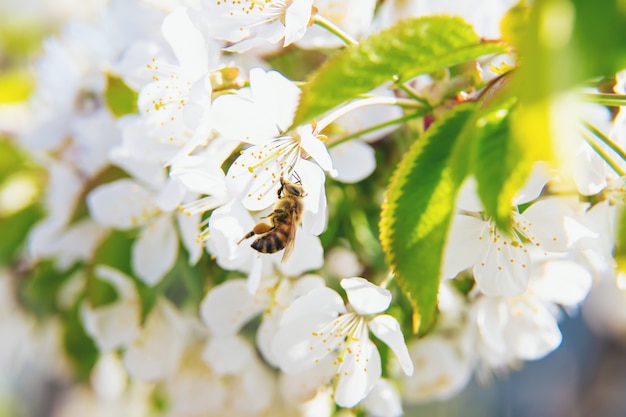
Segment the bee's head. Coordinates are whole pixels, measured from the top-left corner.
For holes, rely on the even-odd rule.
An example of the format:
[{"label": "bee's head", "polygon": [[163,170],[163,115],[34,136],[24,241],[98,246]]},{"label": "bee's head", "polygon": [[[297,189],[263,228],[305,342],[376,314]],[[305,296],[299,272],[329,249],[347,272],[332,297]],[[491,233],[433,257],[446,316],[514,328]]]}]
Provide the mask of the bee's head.
[{"label": "bee's head", "polygon": [[279,192],[280,193],[290,196],[299,197],[303,197],[305,194],[302,186],[298,184],[290,182],[285,180],[281,177],[280,179],[281,185]]}]

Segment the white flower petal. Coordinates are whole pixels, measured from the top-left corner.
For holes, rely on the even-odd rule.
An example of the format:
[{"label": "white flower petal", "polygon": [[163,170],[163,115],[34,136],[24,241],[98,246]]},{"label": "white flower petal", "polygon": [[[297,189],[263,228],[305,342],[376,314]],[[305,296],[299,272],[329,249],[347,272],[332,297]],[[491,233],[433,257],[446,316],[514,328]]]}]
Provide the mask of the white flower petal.
[{"label": "white flower petal", "polygon": [[342,339],[329,333],[332,328],[326,314],[319,314],[312,311],[307,315],[294,322],[290,320],[287,324],[282,324],[289,311],[288,309],[283,315],[280,328],[274,338],[272,345],[272,353],[278,360],[280,368],[283,372],[290,374],[296,374],[316,366],[320,361],[343,343]]},{"label": "white flower petal", "polygon": [[[220,410],[222,415],[239,416],[252,416],[271,415],[271,410],[275,410],[274,408],[270,409],[276,399],[276,393],[275,374],[269,370],[266,366],[255,360],[245,370],[245,371],[232,380],[229,385],[231,397],[228,406],[225,410]],[[243,397],[247,401],[240,401]]]},{"label": "white flower petal", "polygon": [[243,53],[251,49],[255,48],[259,48],[266,44],[266,39],[259,38],[255,37],[251,37],[251,38],[244,40],[238,42],[234,44],[227,47],[223,48],[224,51],[238,53]]},{"label": "white flower petal", "polygon": [[[279,134],[279,132],[274,121],[267,118],[265,114],[258,111],[258,106],[249,98],[241,94],[227,94],[217,97],[213,102],[212,107],[212,111],[215,124],[214,128],[226,138],[231,140],[259,145],[271,139]],[[241,120],[246,120],[246,123],[242,123]]]},{"label": "white flower petal", "polygon": [[201,218],[200,214],[175,213],[181,240],[189,255],[189,264],[194,265],[198,262],[202,255],[203,251],[203,245],[198,240],[198,228]]},{"label": "white flower petal", "polygon": [[128,376],[118,357],[115,353],[109,353],[100,356],[93,368],[90,375],[90,383],[97,398],[106,401],[115,401],[122,397],[124,392],[127,387],[127,382]]},{"label": "white flower petal", "polygon": [[263,261],[259,253],[257,256],[252,259],[252,265],[249,272],[247,282],[247,289],[250,294],[255,294],[258,290],[261,283],[263,267]]},{"label": "white flower petal", "polygon": [[325,267],[330,274],[338,277],[355,276],[361,274],[364,268],[360,262],[355,252],[350,249],[339,246],[335,246],[326,254]]},{"label": "white flower petal", "polygon": [[394,317],[387,315],[379,315],[372,319],[368,324],[369,328],[375,336],[389,346],[396,356],[405,374],[409,376],[413,374],[414,367],[408,351],[400,325]]},{"label": "white flower petal", "polygon": [[302,180],[302,185],[307,195],[303,198],[304,210],[302,218],[302,227],[305,232],[315,235],[319,235],[326,229],[327,223],[327,203],[325,191],[325,175],[318,165],[306,160],[300,160],[297,164],[294,170]]},{"label": "white flower petal", "polygon": [[124,364],[131,377],[146,381],[156,381],[170,375],[175,371],[184,347],[184,341],[182,337],[180,325],[175,318],[178,313],[175,307],[164,299],[160,299],[148,317],[140,334],[127,348],[123,357]]},{"label": "white flower petal", "polygon": [[358,140],[352,140],[334,147],[330,150],[330,154],[337,173],[336,179],[345,183],[354,183],[362,180],[366,178],[375,170],[376,164],[374,149],[369,145]]},{"label": "white flower petal", "polygon": [[95,268],[95,274],[98,278],[111,284],[115,289],[121,299],[136,300],[138,297],[137,291],[132,279],[127,276],[116,269],[105,265],[97,265]]},{"label": "white flower petal", "polygon": [[484,211],[484,207],[478,195],[476,181],[474,177],[470,175],[463,183],[458,193],[456,203],[457,207],[461,209],[473,212],[479,212]]},{"label": "white flower petal", "polygon": [[142,281],[149,285],[156,285],[174,265],[178,251],[178,241],[175,229],[169,216],[162,216],[144,228],[132,247],[132,262],[133,270]]},{"label": "white flower petal", "polygon": [[86,302],[81,305],[80,312],[83,325],[86,333],[93,338],[101,352],[108,352],[118,348],[126,346],[132,342],[138,335],[140,330],[139,323],[140,310],[138,302],[131,300],[124,300],[97,308],[92,308]]},{"label": "white flower petal", "polygon": [[526,203],[536,199],[541,193],[549,179],[549,176],[545,167],[541,164],[536,164],[529,175],[524,186],[515,194],[513,201],[513,205],[518,205]]},{"label": "white flower petal", "polygon": [[225,176],[223,172],[220,168],[204,158],[196,156],[187,156],[177,161],[171,168],[170,175],[178,180],[190,191],[194,193],[210,195],[222,195],[226,194],[226,190],[224,182]]},{"label": "white flower petal", "polygon": [[398,391],[394,385],[388,379],[380,379],[373,388],[363,402],[363,405],[369,415],[373,417],[400,417],[403,415],[402,400]]},{"label": "white flower petal", "polygon": [[71,266],[77,261],[84,261],[92,258],[99,245],[105,237],[108,230],[88,218],[86,218],[73,224],[69,227],[59,236],[55,238],[54,242],[49,242],[50,248],[54,250],[56,259],[56,263],[60,270],[65,270]]},{"label": "white flower petal", "polygon": [[286,131],[291,125],[298,103],[301,91],[294,83],[277,71],[266,71],[260,68],[253,68],[250,72],[250,81],[252,97],[257,108],[265,112],[265,116],[277,129],[278,133]]},{"label": "white flower petal", "polygon": [[285,37],[283,46],[285,47],[303,37],[307,29],[311,16],[313,0],[301,0],[299,1],[292,2],[285,12]]},{"label": "white flower petal", "polygon": [[269,304],[269,294],[265,291],[260,291],[252,296],[247,289],[247,281],[242,279],[233,279],[225,282],[215,287],[209,291],[203,300],[200,307],[200,315],[212,334],[217,335],[224,335],[237,333],[243,325],[255,316],[261,313]]},{"label": "white flower petal", "polygon": [[272,346],[275,335],[277,334],[280,327],[280,321],[284,310],[281,308],[273,307],[270,311],[265,313],[257,331],[256,340],[257,347],[262,357],[271,365],[275,367],[279,367],[279,359],[273,354]]},{"label": "white flower petal", "polygon": [[[313,400],[323,387],[327,385],[335,374],[337,368],[334,362],[336,359],[336,353],[331,353],[324,358],[315,366],[307,370],[297,374],[279,373],[279,381],[281,393],[284,399],[299,405],[303,402]],[[313,413],[306,414],[302,417],[312,417],[325,416],[326,414]],[[327,417],[334,415],[328,410]],[[332,401],[332,409],[334,413],[335,405]]]},{"label": "white flower petal", "polygon": [[[257,346],[261,354],[266,361],[275,367],[279,366],[278,358],[275,357],[272,350],[272,344],[274,337],[278,331],[283,313],[294,299],[303,296],[316,289],[320,289],[325,287],[325,282],[323,278],[315,275],[305,275],[292,283],[291,280],[281,279],[278,286],[273,293],[273,300],[268,308],[263,315],[263,319],[257,331]],[[271,280],[266,282],[268,288],[275,285]],[[261,293],[267,293],[267,291],[261,291]]]},{"label": "white flower petal", "polygon": [[[371,105],[359,108],[344,115],[337,118],[333,124],[339,129],[342,136],[347,136],[390,121],[402,117],[404,113],[402,109],[398,106],[388,105]],[[392,125],[377,129],[377,130],[362,134],[356,138],[362,141],[370,143],[386,137],[400,126],[400,122]],[[381,86],[367,93],[367,95],[381,97],[396,98],[395,93],[387,86]]]},{"label": "white flower petal", "polygon": [[335,402],[341,407],[349,408],[353,407],[360,401],[366,397],[374,386],[379,381],[382,371],[380,355],[376,347],[367,337],[367,331],[363,331],[365,339],[350,343],[350,348],[353,353],[344,355],[344,362],[338,371],[339,377],[335,393]]},{"label": "white flower petal", "polygon": [[[530,257],[524,246],[518,243],[513,244],[512,241],[501,236],[496,242],[490,243],[488,250],[480,263],[475,264],[473,271],[475,279],[479,289],[485,294],[490,296],[503,295],[512,296],[522,294],[527,288],[530,275]],[[491,239],[488,235],[484,239]]]},{"label": "white flower petal", "polygon": [[174,375],[166,380],[166,391],[169,401],[168,408],[173,415],[214,415],[223,410],[229,395],[229,388],[218,375],[214,374],[206,363],[200,357],[196,351],[188,348],[183,354],[185,359],[180,364]]},{"label": "white flower petal", "polygon": [[254,222],[248,211],[244,209],[242,205],[234,201],[214,210],[210,217],[209,226],[209,235],[207,243],[207,247],[210,253],[216,257],[216,261],[219,266],[228,270],[238,270],[247,273],[250,271],[253,258],[257,256],[257,252],[244,242],[237,244],[244,235],[254,227]]},{"label": "white flower petal", "polygon": [[294,299],[302,296],[316,289],[324,288],[325,284],[325,280],[321,276],[308,274],[310,275],[305,275],[300,278],[293,283],[290,291],[291,295]]},{"label": "white flower petal", "polygon": [[152,81],[151,77],[154,72],[146,66],[147,62],[156,57],[162,52],[162,47],[154,41],[145,39],[147,40],[137,40],[128,46],[124,52],[115,63],[112,63],[112,72],[121,77],[125,84],[135,91],[139,91],[144,85]]},{"label": "white flower petal", "polygon": [[410,377],[401,378],[403,389],[403,396],[405,400],[411,403],[429,402],[435,400],[446,400],[451,398],[462,390],[468,383],[472,374],[472,366],[469,360],[461,355],[459,347],[451,340],[447,340],[440,336],[431,335],[411,343],[409,350],[415,366],[415,373]]},{"label": "white flower petal", "polygon": [[283,263],[279,263],[277,266],[285,275],[293,277],[298,276],[308,271],[314,270],[322,267],[324,263],[323,248],[320,239],[316,236],[305,233],[302,228],[298,227],[296,233],[293,251],[287,260]]},{"label": "white flower petal", "polygon": [[481,258],[487,250],[490,240],[484,236],[484,230],[489,228],[488,223],[478,218],[472,216],[459,214],[453,216],[448,237],[447,238],[442,267],[442,277],[447,278],[454,278],[459,273],[479,262]]},{"label": "white flower petal", "polygon": [[506,305],[503,304],[499,298],[493,297],[483,297],[477,301],[474,307],[476,311],[476,323],[483,342],[497,355],[506,355],[508,347],[506,343],[504,334],[509,321],[509,312]]},{"label": "white flower petal", "polygon": [[86,201],[91,215],[94,220],[103,225],[110,226],[120,229],[126,229],[138,226],[145,221],[146,213],[152,213],[155,208],[154,195],[145,189],[134,181],[127,179],[120,180],[98,186],[87,195]]},{"label": "white flower petal", "polygon": [[[127,115],[119,119],[119,125],[123,132],[123,145],[124,152],[113,156],[114,160],[112,161],[120,166],[134,177],[139,178],[147,184],[158,184],[163,182],[165,178],[165,171],[163,168],[164,163],[180,150],[180,144],[170,141],[159,141],[150,131],[150,119],[139,115]],[[133,161],[146,161],[144,162],[139,162],[140,167],[133,167]],[[156,163],[158,167],[153,166]]]},{"label": "white flower petal", "polygon": [[586,249],[597,251],[600,256],[607,260],[611,260],[614,243],[612,229],[612,225],[616,211],[614,206],[610,205],[608,201],[604,201],[596,204],[587,211],[582,219],[585,228],[591,232],[592,236],[583,236],[577,239],[577,246]]},{"label": "white flower petal", "polygon": [[541,267],[540,271],[541,275],[531,281],[530,285],[534,293],[543,300],[560,304],[566,306],[573,306],[578,304],[583,301],[589,292],[593,282],[593,278],[590,272],[584,267],[574,262],[567,260],[552,260],[544,263]]},{"label": "white flower petal", "polygon": [[230,334],[218,337],[211,337],[207,343],[203,352],[202,357],[205,362],[210,365],[213,371],[220,376],[243,374],[250,366],[254,360],[254,353],[248,343],[238,336]]},{"label": "white flower petal", "polygon": [[626,292],[617,285],[626,278],[624,273],[619,273],[615,281],[610,275],[597,280],[585,302],[582,307],[582,312],[585,322],[594,333],[617,340],[623,340],[624,334],[626,334]]},{"label": "white flower petal", "polygon": [[239,145],[238,141],[229,140],[222,137],[218,137],[210,142],[204,151],[194,153],[194,155],[182,155],[173,162],[170,169],[170,176],[178,179],[191,191],[198,194],[217,195],[226,195],[225,176],[221,166],[224,162],[234,151]]},{"label": "white flower petal", "polygon": [[297,373],[302,372],[314,366],[337,347],[343,343],[343,337],[333,334],[333,322],[339,314],[345,310],[341,297],[334,291],[328,288],[321,288],[313,291],[295,300],[282,316],[279,330],[274,338],[272,346],[272,354],[278,359],[280,367],[286,373]]},{"label": "white flower petal", "polygon": [[72,139],[65,145],[66,147],[62,152],[62,159],[72,163],[82,175],[91,178],[104,169],[109,164],[108,155],[109,150],[121,141],[121,136],[120,131],[117,127],[114,117],[109,110],[104,107],[100,107],[90,113],[82,115],[73,119],[71,123],[71,130],[68,134]]},{"label": "white flower petal", "polygon": [[244,14],[240,5],[234,3],[222,2],[203,1],[201,4],[204,14],[203,18],[207,19],[207,28],[210,36],[219,39],[236,42],[250,36],[250,32],[248,25],[253,24],[257,15],[253,13]]},{"label": "white flower petal", "polygon": [[[261,146],[253,146],[243,151],[230,167],[226,175],[226,182],[233,194],[241,196],[242,202],[247,209],[255,211],[262,210],[275,203],[278,199],[277,192],[280,186],[280,177],[285,174],[288,168],[294,166],[299,158],[297,143],[290,138],[283,138],[270,141]],[[286,175],[285,179],[289,180]]]},{"label": "white flower petal", "polygon": [[340,285],[346,290],[347,296],[351,306],[361,315],[375,314],[384,311],[388,308],[392,298],[391,293],[387,290],[373,284],[365,279],[358,277],[341,279]]},{"label": "white flower petal", "polygon": [[156,197],[155,204],[162,212],[170,212],[174,210],[179,206],[186,194],[186,190],[182,183],[173,178],[170,177],[160,189],[160,190]]},{"label": "white flower petal", "polygon": [[607,183],[606,166],[604,162],[592,148],[587,143],[581,143],[576,155],[574,162],[574,166],[572,170],[573,179],[579,191],[584,195],[593,195],[599,193],[606,187]]},{"label": "white flower petal", "polygon": [[303,296],[293,301],[289,308],[285,311],[281,320],[281,327],[298,321],[309,316],[313,311],[316,315],[320,315],[327,319],[331,320],[339,314],[346,312],[345,306],[341,297],[332,289],[324,287],[325,288],[315,289]]},{"label": "white flower petal", "polygon": [[[109,153],[109,159],[112,163],[128,172],[132,177],[153,188],[160,188],[165,181],[166,173],[161,162],[157,160],[150,159],[145,157],[141,158],[137,155],[132,153],[132,148],[124,145],[112,149]],[[150,143],[147,148],[152,147]]]},{"label": "white flower petal", "polygon": [[316,161],[323,170],[329,172],[331,175],[336,176],[336,170],[333,169],[333,162],[328,150],[323,142],[317,137],[313,135],[313,129],[311,125],[305,125],[303,126],[299,126],[296,130],[300,140],[300,145],[306,152],[309,155]]},{"label": "white flower petal", "polygon": [[[146,151],[156,151],[154,156],[161,154],[165,147],[166,143],[177,145],[172,150],[172,154],[168,155],[169,159],[187,143],[191,133],[184,119],[184,106],[180,104],[189,101],[190,84],[188,80],[181,74],[171,70],[171,74],[165,75],[146,85],[140,90],[137,104],[142,116],[141,125],[145,131],[136,133],[140,135],[147,133],[150,140],[159,144],[150,146]],[[140,153],[137,158],[144,157]]]},{"label": "white flower petal", "polygon": [[180,64],[187,78],[193,82],[208,72],[208,60],[209,56],[205,39],[192,22],[187,13],[187,8],[179,7],[163,19],[162,30],[163,35],[170,45]]},{"label": "white flower petal", "polygon": [[549,198],[537,202],[528,207],[520,216],[528,222],[528,228],[534,238],[533,243],[541,249],[549,251],[559,252],[563,252],[567,250],[571,242],[566,229],[566,215],[571,214],[568,207],[563,204],[556,198]]},{"label": "white flower petal", "polygon": [[516,356],[524,360],[535,360],[543,357],[557,348],[560,344],[562,340],[562,336],[555,318],[543,305],[524,299],[510,306],[511,310],[511,321],[507,327],[507,333],[509,341],[509,347],[515,352]]}]

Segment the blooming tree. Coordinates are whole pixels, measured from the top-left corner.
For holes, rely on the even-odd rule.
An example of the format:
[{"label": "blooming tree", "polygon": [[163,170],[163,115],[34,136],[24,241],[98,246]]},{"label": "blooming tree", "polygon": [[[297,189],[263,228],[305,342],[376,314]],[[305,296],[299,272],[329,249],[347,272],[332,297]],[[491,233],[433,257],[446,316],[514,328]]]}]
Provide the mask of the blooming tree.
[{"label": "blooming tree", "polygon": [[[484,381],[493,374],[545,356],[560,346],[562,312],[574,314],[594,285],[626,292],[626,160],[624,31],[610,32],[626,23],[619,5],[590,5],[583,0],[491,1],[398,1],[272,0],[260,1],[112,0],[63,22],[59,33],[45,38],[35,58],[32,77],[0,77],[0,303],[20,315],[0,314],[0,334],[34,320],[56,337],[52,354],[83,382],[70,390],[76,393],[90,385],[91,394],[83,399],[112,415],[215,416],[338,415],[343,407],[359,415],[394,417],[403,414],[403,405],[452,398],[474,377]],[[67,401],[57,415],[77,414],[76,402]],[[29,342],[42,337],[39,333],[22,336]]]}]

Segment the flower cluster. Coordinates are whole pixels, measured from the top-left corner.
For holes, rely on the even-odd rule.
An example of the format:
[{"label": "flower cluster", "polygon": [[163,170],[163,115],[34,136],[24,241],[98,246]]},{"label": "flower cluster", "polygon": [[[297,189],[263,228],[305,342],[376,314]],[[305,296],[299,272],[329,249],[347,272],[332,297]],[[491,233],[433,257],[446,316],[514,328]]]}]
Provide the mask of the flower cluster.
[{"label": "flower cluster", "polygon": [[[420,267],[406,278],[399,256],[380,245],[376,228],[381,204],[394,193],[407,200],[421,191],[410,181],[384,195],[385,183],[409,147],[440,131],[457,108],[489,97],[521,62],[514,48],[488,49],[501,37],[500,28],[514,2],[490,2],[489,10],[472,2],[289,0],[241,1],[123,0],[109,2],[64,23],[59,34],[45,39],[34,68],[34,87],[27,101],[10,106],[22,119],[0,108],[0,129],[18,169],[30,174],[18,177],[0,167],[0,220],[24,222],[10,249],[0,248],[0,307],[20,314],[0,314],[0,335],[42,316],[44,332],[23,335],[23,341],[37,345],[49,331],[55,348],[45,354],[64,358],[62,366],[89,378],[89,389],[73,387],[54,415],[77,416],[85,406],[102,409],[104,415],[222,416],[336,416],[340,407],[379,417],[401,416],[404,405],[451,398],[475,375],[480,381],[556,350],[562,341],[558,320],[577,311],[593,287],[616,295],[626,288],[626,279],[617,255],[626,256],[623,207],[626,202],[626,123],[624,110],[604,104],[606,85],[577,94],[595,98],[595,104],[555,103],[554,117],[578,128],[567,132],[568,165],[534,159],[512,198],[504,222],[487,206],[484,180],[470,173],[460,181],[436,265],[438,276],[422,279]],[[397,62],[396,51],[380,57],[366,39],[382,33],[406,36],[398,28],[410,16],[427,31],[439,24],[466,25],[476,38],[477,55],[460,62],[448,62],[403,79],[399,73],[372,86],[365,78],[377,79],[371,63]],[[346,98],[338,91],[310,91],[318,76],[353,71],[340,66],[344,50],[368,58],[353,80],[365,90]],[[432,304],[438,318],[415,332],[425,300],[410,290],[420,282],[437,288]],[[608,323],[610,313],[592,293],[586,305],[591,322]],[[312,117],[305,105],[335,94],[339,100]],[[621,71],[609,83],[617,98],[626,91],[626,77]],[[429,233],[426,221],[406,234],[407,245]],[[433,50],[459,47],[432,37]],[[398,209],[393,215],[413,216]]]}]

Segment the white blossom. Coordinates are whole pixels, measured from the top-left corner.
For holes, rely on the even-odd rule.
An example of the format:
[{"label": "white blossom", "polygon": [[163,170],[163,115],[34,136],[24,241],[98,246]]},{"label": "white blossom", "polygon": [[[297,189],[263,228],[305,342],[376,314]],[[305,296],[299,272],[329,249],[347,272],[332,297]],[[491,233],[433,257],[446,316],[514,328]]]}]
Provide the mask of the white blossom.
[{"label": "white blossom", "polygon": [[274,355],[279,359],[280,369],[289,374],[297,374],[318,366],[332,359],[331,374],[326,377],[336,379],[335,402],[342,407],[352,407],[365,398],[381,377],[381,359],[376,347],[369,338],[369,330],[390,347],[397,356],[405,373],[412,374],[413,369],[399,324],[392,316],[381,314],[389,305],[392,295],[386,290],[376,286],[360,277],[341,280],[341,285],[346,291],[350,303],[347,310],[339,294],[328,288],[317,289],[295,300],[283,314],[278,333],[274,340],[273,347]]},{"label": "white blossom", "polygon": [[570,260],[553,257],[539,263],[533,274],[527,291],[516,297],[479,297],[471,306],[471,319],[476,325],[476,339],[475,350],[478,354],[481,372],[510,367],[522,360],[535,360],[543,357],[559,347],[562,337],[558,324],[559,316],[557,306],[574,307],[583,301],[591,287],[592,279],[588,270]]},{"label": "white blossom", "polygon": [[226,178],[231,187],[243,198],[244,206],[250,210],[261,210],[275,202],[280,177],[289,178],[291,172],[296,172],[304,187],[315,189],[319,182],[319,175],[310,175],[301,168],[304,158],[311,156],[322,169],[333,172],[331,159],[328,151],[319,137],[314,136],[312,125],[299,126],[294,132],[285,132],[291,126],[300,94],[299,87],[274,70],[267,72],[259,68],[250,71],[250,88],[235,95],[222,95],[213,102],[213,109],[216,130],[227,138],[252,144],[252,146],[243,151],[227,172]]},{"label": "white blossom", "polygon": [[[132,247],[132,265],[135,272],[146,284],[155,285],[173,266],[177,258],[179,237],[188,249],[190,264],[195,264],[201,255],[201,248],[195,241],[199,217],[198,213],[186,215],[175,210],[185,197],[187,191],[174,179],[165,180],[162,170],[160,175],[150,175],[142,174],[138,176],[151,179],[152,183],[147,184],[131,179],[123,179],[101,185],[90,192],[86,199],[91,216],[102,225],[124,230],[140,227],[140,232]],[[147,171],[154,174],[155,170],[146,164]],[[177,224],[180,234],[176,228]]]},{"label": "white blossom", "polygon": [[234,3],[220,0],[202,0],[202,16],[212,37],[234,43],[226,49],[235,52],[243,52],[267,42],[272,43],[277,43],[282,40],[285,47],[302,37],[305,32],[310,20],[313,0],[277,0],[258,2],[248,0]]},{"label": "white blossom", "polygon": [[[374,0],[354,0],[350,1],[328,0],[316,0],[315,6],[318,10],[318,14],[327,19],[339,27],[350,36],[357,39],[364,37],[370,32],[376,4]],[[308,29],[302,38],[296,42],[297,46],[307,49],[315,49],[336,48],[344,45],[343,41],[336,36],[320,26],[314,25]]]},{"label": "white blossom", "polygon": [[265,280],[257,291],[251,294],[248,288],[246,281],[237,279],[229,281],[217,286],[207,293],[201,304],[201,317],[212,335],[232,335],[240,331],[243,326],[256,316],[262,313],[262,320],[257,331],[257,345],[265,360],[274,365],[278,365],[278,359],[274,355],[271,349],[272,341],[279,327],[279,323],[283,313],[294,299],[305,294],[314,289],[324,287],[324,281],[320,276],[306,275],[293,282],[287,279],[276,280],[272,279]]},{"label": "white blossom", "polygon": [[445,338],[439,335],[425,337],[414,341],[409,346],[409,350],[415,369],[412,376],[403,376],[401,380],[403,388],[403,398],[410,403],[420,403],[435,400],[445,400],[451,398],[465,387],[471,378],[473,367],[472,358],[463,352],[462,344],[457,340]]},{"label": "white blossom", "polygon": [[131,279],[115,269],[104,266],[96,267],[95,276],[109,283],[115,288],[118,299],[112,303],[93,308],[87,301],[82,303],[80,312],[85,330],[94,340],[102,352],[108,352],[114,349],[128,345],[137,337],[140,331],[140,313],[141,309],[139,297]]},{"label": "white blossom", "polygon": [[[472,188],[473,182],[468,182],[460,194],[458,206],[467,210],[454,216],[448,238],[443,264],[443,277],[453,278],[460,272],[471,267],[478,288],[487,295],[518,295],[524,292],[527,287],[532,267],[529,248],[537,248],[545,252],[565,252],[580,236],[575,231],[579,224],[576,213],[563,201],[556,197],[539,200],[533,203],[522,212],[516,208],[512,208],[509,230],[502,231],[497,228],[494,221],[475,211],[482,211],[482,206]],[[529,179],[525,187],[521,189],[515,199],[514,204],[526,203],[535,199],[545,184],[543,171],[537,168]]]}]

